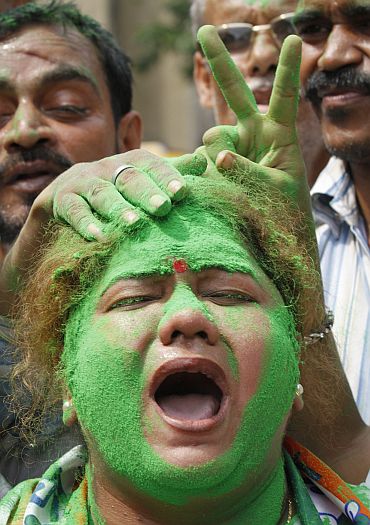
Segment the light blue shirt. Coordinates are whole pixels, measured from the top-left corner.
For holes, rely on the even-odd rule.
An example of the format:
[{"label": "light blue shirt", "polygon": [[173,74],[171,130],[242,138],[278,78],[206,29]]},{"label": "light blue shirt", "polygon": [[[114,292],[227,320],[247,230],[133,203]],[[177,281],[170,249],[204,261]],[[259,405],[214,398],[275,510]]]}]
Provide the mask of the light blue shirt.
[{"label": "light blue shirt", "polygon": [[311,191],[324,287],[326,305],[333,311],[335,320],[333,330],[341,360],[359,410],[366,423],[370,424],[370,251],[367,241],[365,224],[357,203],[354,184],[344,164],[340,159],[333,157],[319,176]]}]

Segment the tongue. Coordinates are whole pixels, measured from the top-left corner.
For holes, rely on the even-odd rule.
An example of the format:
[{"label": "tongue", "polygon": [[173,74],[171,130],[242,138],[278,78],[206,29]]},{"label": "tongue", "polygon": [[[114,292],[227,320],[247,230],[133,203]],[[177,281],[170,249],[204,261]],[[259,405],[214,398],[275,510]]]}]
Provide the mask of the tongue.
[{"label": "tongue", "polygon": [[212,395],[192,394],[187,394],[185,395],[166,395],[157,400],[157,402],[166,415],[177,419],[190,420],[198,420],[207,419],[217,414],[221,403]]}]

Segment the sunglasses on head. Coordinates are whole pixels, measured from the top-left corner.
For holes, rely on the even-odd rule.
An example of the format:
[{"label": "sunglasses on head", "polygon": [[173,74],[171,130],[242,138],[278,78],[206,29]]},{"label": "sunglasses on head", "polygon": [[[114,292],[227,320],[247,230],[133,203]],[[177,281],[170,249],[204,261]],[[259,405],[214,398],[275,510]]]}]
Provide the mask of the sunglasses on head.
[{"label": "sunglasses on head", "polygon": [[254,25],[247,23],[233,23],[223,24],[216,27],[218,34],[228,51],[232,53],[242,52],[248,49],[252,41],[254,33],[261,31],[270,31],[279,47],[281,46],[285,38],[291,34],[297,34],[293,23],[294,13],[285,13],[273,19],[270,23],[261,25]]}]

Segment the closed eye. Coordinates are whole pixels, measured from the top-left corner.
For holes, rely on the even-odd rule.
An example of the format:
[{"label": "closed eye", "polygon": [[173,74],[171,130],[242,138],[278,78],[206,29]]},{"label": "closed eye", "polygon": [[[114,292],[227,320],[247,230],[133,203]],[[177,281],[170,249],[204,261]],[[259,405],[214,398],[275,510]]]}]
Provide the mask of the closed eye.
[{"label": "closed eye", "polygon": [[121,298],[109,307],[109,310],[120,309],[129,310],[133,310],[145,307],[154,302],[159,300],[161,298],[158,296],[135,296],[133,297]]},{"label": "closed eye", "polygon": [[45,109],[46,113],[50,114],[54,116],[59,117],[62,119],[72,119],[78,117],[84,117],[87,113],[87,108],[71,105],[60,105],[62,106],[50,107]]},{"label": "closed eye", "polygon": [[304,42],[315,44],[313,43],[320,42],[326,40],[331,31],[332,27],[331,24],[324,21],[314,21],[295,25],[298,34]]},{"label": "closed eye", "polygon": [[216,304],[223,306],[230,306],[241,305],[249,303],[256,303],[257,301],[250,295],[245,293],[225,290],[225,291],[206,292],[202,294],[202,297]]}]

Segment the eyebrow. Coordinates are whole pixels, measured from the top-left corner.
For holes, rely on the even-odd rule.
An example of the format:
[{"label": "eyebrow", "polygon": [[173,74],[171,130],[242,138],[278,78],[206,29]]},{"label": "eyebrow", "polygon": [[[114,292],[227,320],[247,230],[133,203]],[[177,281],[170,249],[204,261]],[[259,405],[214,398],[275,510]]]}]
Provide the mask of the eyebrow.
[{"label": "eyebrow", "polygon": [[370,5],[363,4],[357,5],[353,2],[348,5],[341,7],[340,8],[341,13],[347,18],[358,18],[364,16],[369,16],[370,14]]},{"label": "eyebrow", "polygon": [[[137,280],[154,277],[157,277],[159,282],[168,276],[177,274],[171,269],[173,268],[168,268],[168,271],[164,271],[160,274],[158,271],[148,272],[135,272],[128,274],[124,273],[116,276],[111,280],[107,284],[104,288],[99,295],[101,297],[112,287],[116,284],[121,281],[126,281],[132,279],[139,279]],[[200,272],[214,269],[224,271],[230,273],[239,273],[250,276],[252,278],[258,283],[260,282],[257,277],[256,272],[251,268],[244,267],[242,268],[232,268],[228,265],[211,265],[209,266],[205,266],[200,269],[195,273],[200,273]]]},{"label": "eyebrow", "polygon": [[293,24],[298,23],[296,22],[302,23],[307,22],[320,18],[328,18],[326,14],[322,11],[317,9],[304,9],[306,10],[299,11],[294,15],[293,20]]},{"label": "eyebrow", "polygon": [[[343,16],[349,19],[354,18],[359,18],[363,16],[370,16],[370,5],[366,4],[361,4],[359,5],[354,2],[348,4],[340,7],[340,11]],[[308,22],[314,19],[320,18],[324,18],[331,19],[323,10],[313,9],[308,8],[297,12],[293,18],[293,23],[302,22]]]},{"label": "eyebrow", "polygon": [[[77,68],[67,64],[60,64],[59,66],[43,75],[40,80],[41,87],[44,87],[50,84],[66,81],[71,81],[75,80],[80,81],[90,85],[99,98],[101,97],[96,81],[88,74],[84,72],[82,68]],[[12,83],[9,79],[0,77],[0,90],[10,90],[14,87]]]}]

